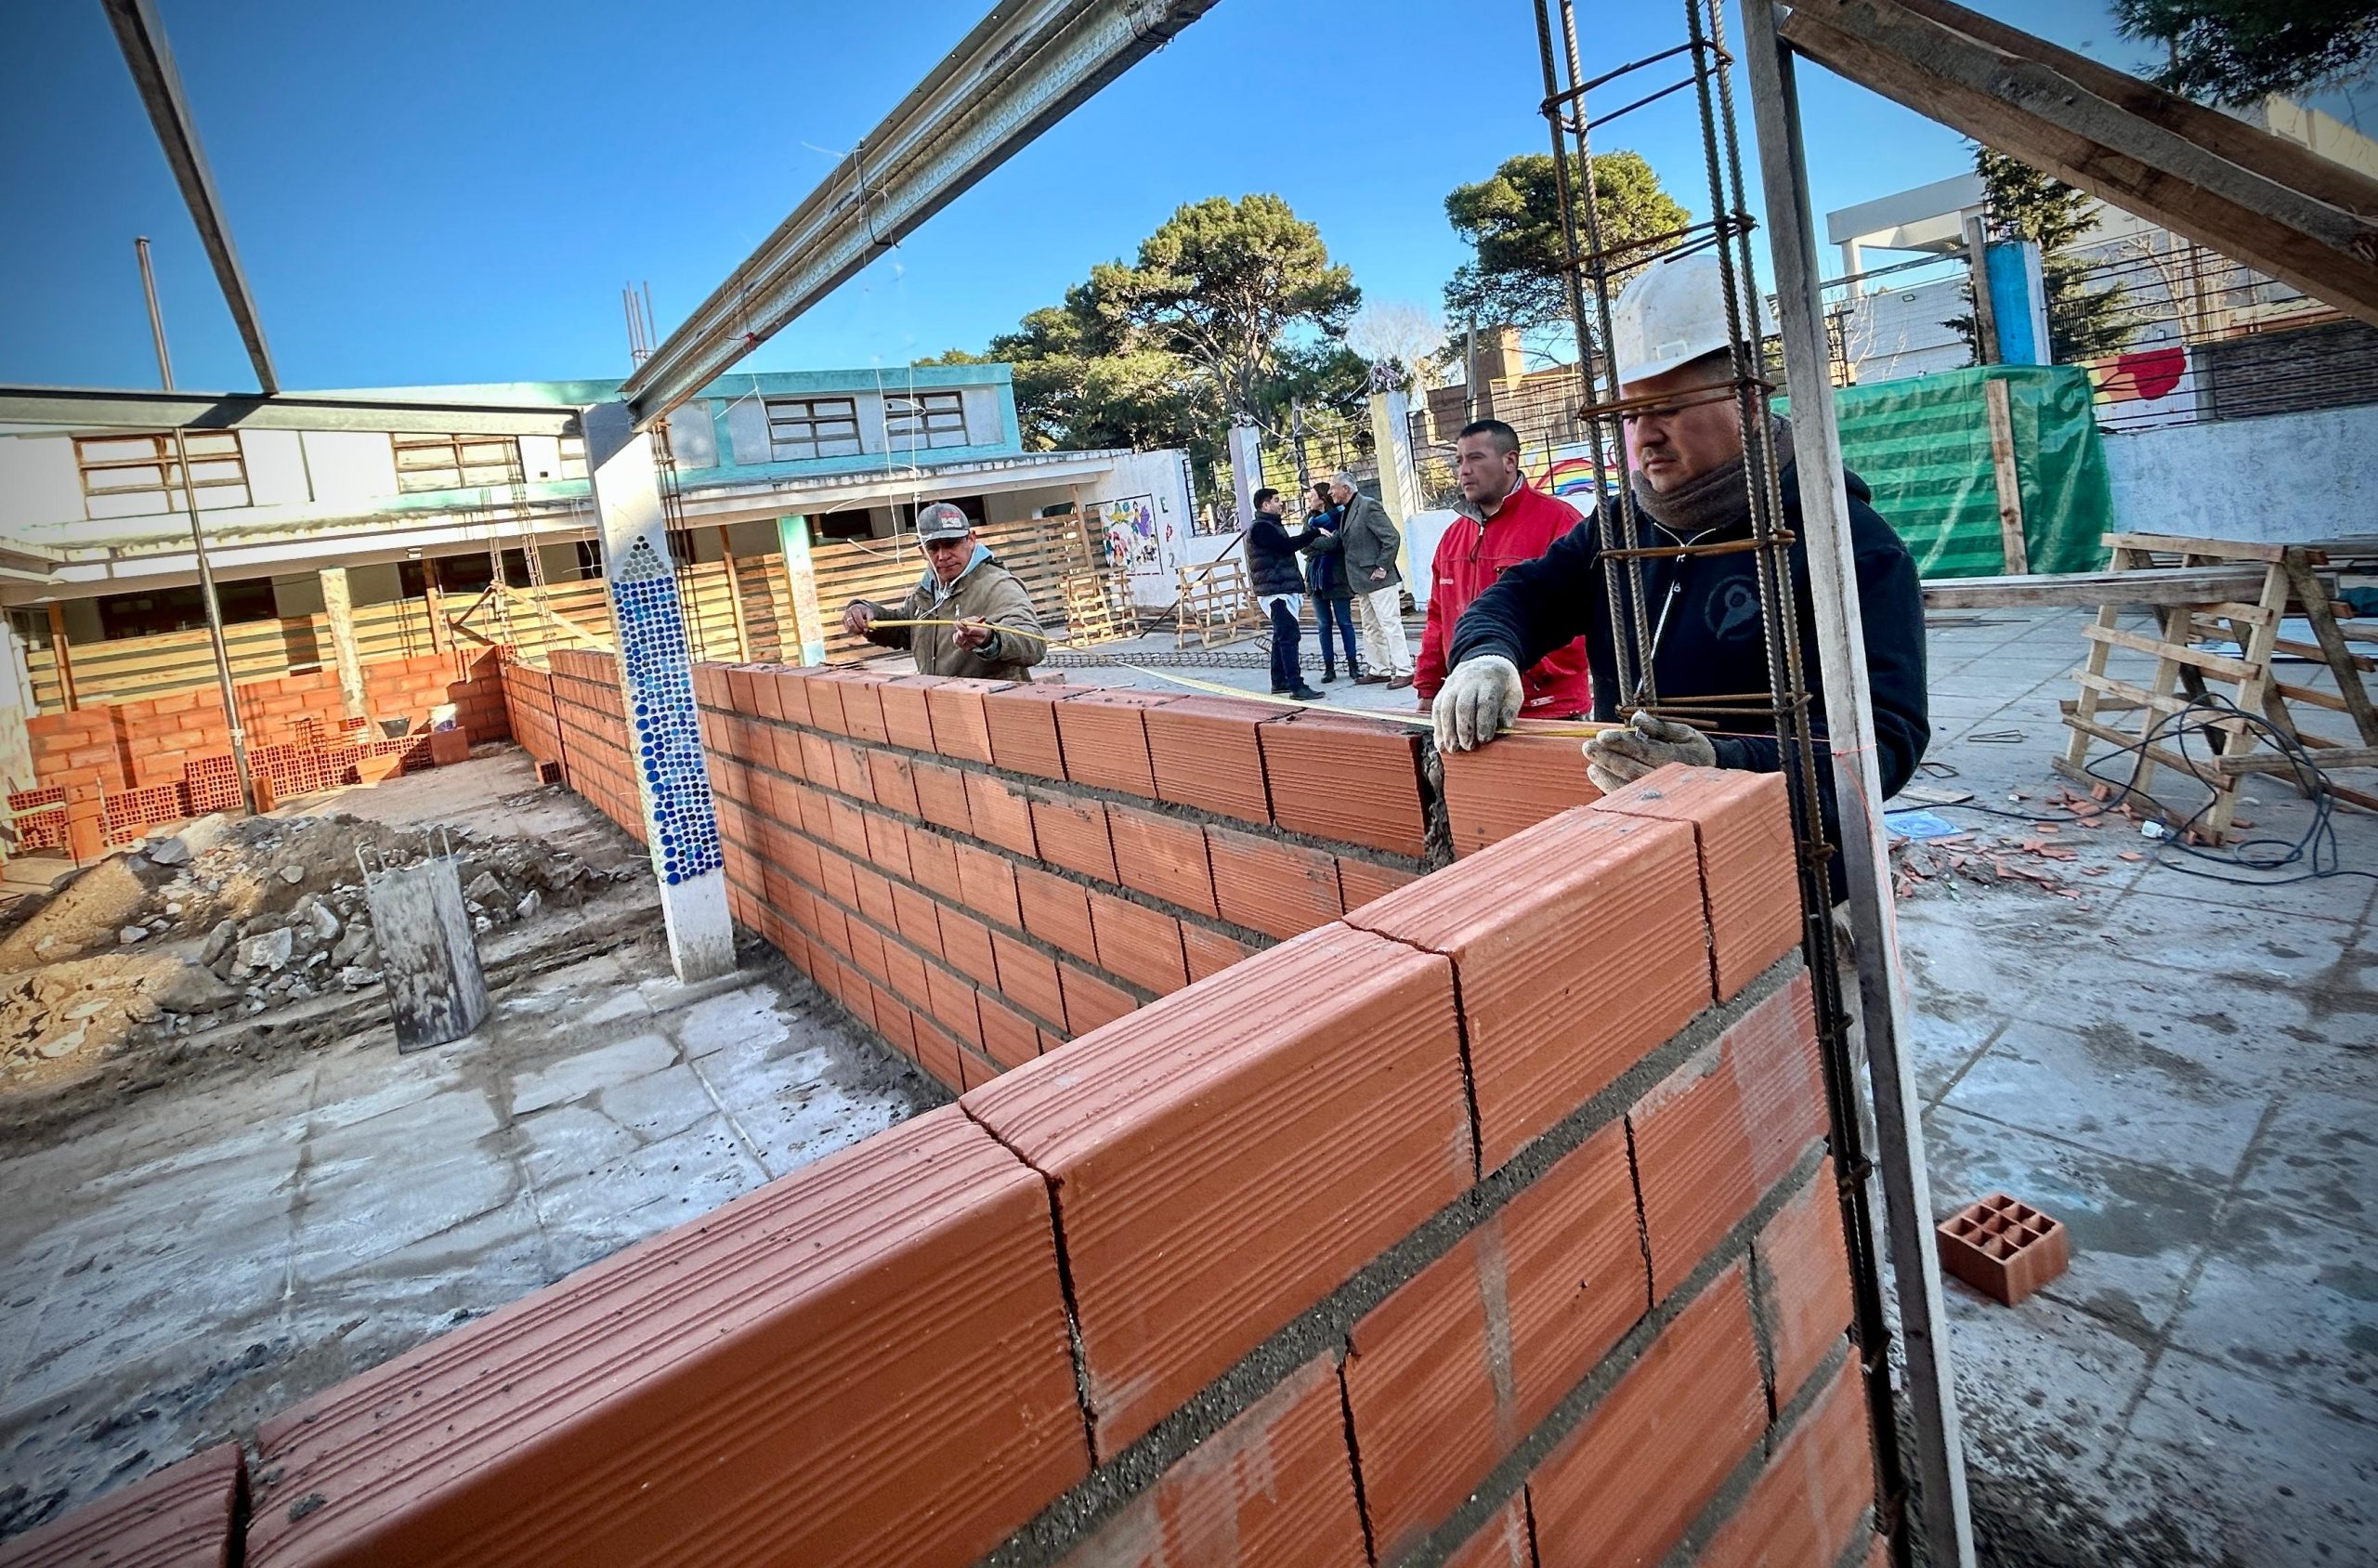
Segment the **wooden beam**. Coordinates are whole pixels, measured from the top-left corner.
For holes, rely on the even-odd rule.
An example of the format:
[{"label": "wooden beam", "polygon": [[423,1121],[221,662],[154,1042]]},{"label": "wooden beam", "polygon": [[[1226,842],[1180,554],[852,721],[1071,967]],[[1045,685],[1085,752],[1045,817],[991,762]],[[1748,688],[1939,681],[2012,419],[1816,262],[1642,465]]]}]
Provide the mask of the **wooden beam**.
[{"label": "wooden beam", "polygon": [[356,634],[347,572],[343,567],[324,567],[318,574],[333,646],[333,660],[340,686],[344,712],[350,718],[368,717],[365,686]]},{"label": "wooden beam", "polygon": [[[2015,47],[1997,46],[1893,0],[1799,0],[1778,30],[1792,46],[1836,72],[2108,202],[2253,266],[2361,320],[2378,325],[2378,224],[2211,150],[2186,131],[2129,111],[2045,62],[2029,36],[2006,30]],[[2267,136],[2241,125],[2233,136]]]},{"label": "wooden beam", "polygon": [[72,713],[79,709],[64,614],[61,603],[53,600],[46,607],[48,625],[51,634],[51,647],[64,710]]},{"label": "wooden beam", "polygon": [[441,576],[436,557],[425,557],[422,562],[425,583],[425,595],[428,608],[430,634],[433,652],[447,652],[451,645],[451,632],[446,618]]},{"label": "wooden beam", "polygon": [[742,596],[741,584],[726,526],[721,525],[717,530],[734,632],[737,662],[750,662],[751,659],[751,645]]},{"label": "wooden beam", "polygon": [[2288,547],[2280,544],[2154,533],[2129,532],[2105,535],[2104,542],[2109,548],[2168,554],[2217,556],[2227,561],[2282,562]]},{"label": "wooden beam", "polygon": [[1985,381],[1985,399],[2005,566],[2007,574],[2025,574],[2030,572],[2011,415],[2010,393],[2005,380],[1991,377]]},{"label": "wooden beam", "polygon": [[2265,578],[2265,568],[2246,567],[2165,568],[2080,573],[1980,577],[1929,580],[1920,584],[1927,609],[1979,609],[2048,607],[2096,608],[2112,605],[2136,605],[2199,607],[2258,595]]}]

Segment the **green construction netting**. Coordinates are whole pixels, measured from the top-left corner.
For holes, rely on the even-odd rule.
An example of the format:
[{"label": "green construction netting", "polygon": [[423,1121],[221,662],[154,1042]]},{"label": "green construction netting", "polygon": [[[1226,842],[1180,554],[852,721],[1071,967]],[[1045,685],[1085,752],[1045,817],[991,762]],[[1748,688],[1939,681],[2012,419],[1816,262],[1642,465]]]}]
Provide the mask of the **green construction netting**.
[{"label": "green construction netting", "polygon": [[1924,578],[1996,575],[2006,571],[1984,387],[1989,379],[2007,384],[2030,572],[2086,572],[2105,566],[2102,536],[2110,524],[2110,482],[2086,372],[2079,367],[1993,366],[1840,389],[1836,396],[1845,462],[1873,490],[1873,504],[1906,542]]}]

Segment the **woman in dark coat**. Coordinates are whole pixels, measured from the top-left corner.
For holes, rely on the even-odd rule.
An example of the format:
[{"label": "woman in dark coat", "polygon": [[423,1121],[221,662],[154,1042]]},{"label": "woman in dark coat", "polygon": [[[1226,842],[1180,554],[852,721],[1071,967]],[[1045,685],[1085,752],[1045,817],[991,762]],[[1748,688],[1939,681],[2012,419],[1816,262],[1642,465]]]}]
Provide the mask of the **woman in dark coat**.
[{"label": "woman in dark coat", "polygon": [[1332,630],[1334,625],[1343,644],[1349,678],[1360,678],[1351,587],[1343,562],[1342,510],[1334,503],[1329,484],[1324,480],[1312,486],[1304,530],[1307,582],[1315,601],[1315,617],[1325,668],[1324,684],[1337,681]]}]

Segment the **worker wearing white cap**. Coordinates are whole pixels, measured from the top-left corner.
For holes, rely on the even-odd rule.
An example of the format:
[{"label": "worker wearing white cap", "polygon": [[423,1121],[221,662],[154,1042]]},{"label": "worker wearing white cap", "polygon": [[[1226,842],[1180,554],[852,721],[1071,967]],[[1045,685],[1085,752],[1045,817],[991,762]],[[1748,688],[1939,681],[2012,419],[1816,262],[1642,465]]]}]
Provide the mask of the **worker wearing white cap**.
[{"label": "worker wearing white cap", "polygon": [[[1048,651],[1037,613],[1023,584],[973,535],[972,522],[959,506],[935,502],[917,514],[918,539],[927,567],[914,589],[897,607],[854,600],[842,619],[844,631],[882,646],[913,649],[920,673],[1020,682],[1030,681],[1029,666],[1040,661]],[[885,621],[923,622],[913,626],[879,624]]]},{"label": "worker wearing white cap", "polygon": [[[1630,481],[1647,545],[1709,544],[1751,537],[1744,450],[1718,259],[1705,252],[1654,264],[1631,282],[1614,309],[1612,348],[1623,397],[1650,401],[1624,417]],[[1625,568],[1603,558],[1601,542],[1613,507],[1609,502],[1537,559],[1514,566],[1464,611],[1451,636],[1451,673],[1432,706],[1439,746],[1462,751],[1488,742],[1521,712],[1522,670],[1580,634],[1586,639],[1596,718],[1614,724],[1630,694],[1619,690],[1605,573]],[[1755,552],[1640,560],[1658,703],[1702,698],[1763,702],[1770,683]],[[1866,484],[1848,474],[1850,524],[1883,787],[1887,796],[1909,781],[1928,740],[1923,613],[1916,570],[1905,545],[1872,506]],[[1628,725],[1586,743],[1588,774],[1599,789],[1613,790],[1670,762],[1772,772],[1783,767],[1778,746],[1763,720],[1725,714],[1719,736],[1639,711]],[[1778,418],[1771,428],[1797,609],[1802,666],[1813,677],[1816,647],[1790,427]],[[1811,718],[1821,748],[1825,735],[1823,693],[1812,692]],[[1817,768],[1832,828],[1831,768]]]}]

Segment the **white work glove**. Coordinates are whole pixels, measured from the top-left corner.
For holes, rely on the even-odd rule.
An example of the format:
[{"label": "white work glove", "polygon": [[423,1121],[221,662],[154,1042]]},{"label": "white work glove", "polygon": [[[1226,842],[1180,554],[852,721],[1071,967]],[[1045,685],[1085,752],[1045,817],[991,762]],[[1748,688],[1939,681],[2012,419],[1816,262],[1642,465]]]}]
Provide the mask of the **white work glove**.
[{"label": "white work glove", "polygon": [[1518,716],[1524,698],[1520,672],[1511,660],[1497,655],[1479,655],[1463,661],[1453,670],[1431,704],[1436,743],[1441,751],[1468,751],[1483,744]]},{"label": "white work glove", "polygon": [[1715,746],[1700,732],[1681,723],[1662,719],[1644,711],[1634,713],[1627,727],[1606,731],[1585,742],[1583,749],[1590,781],[1604,793],[1610,793],[1671,762],[1702,766],[1715,765]]}]

